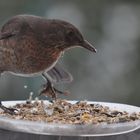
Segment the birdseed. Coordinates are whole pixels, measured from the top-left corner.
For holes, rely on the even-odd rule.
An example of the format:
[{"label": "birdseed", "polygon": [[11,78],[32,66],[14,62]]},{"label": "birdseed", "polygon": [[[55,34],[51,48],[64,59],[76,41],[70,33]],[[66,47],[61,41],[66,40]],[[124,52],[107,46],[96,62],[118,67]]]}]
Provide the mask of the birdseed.
[{"label": "birdseed", "polygon": [[39,100],[32,101],[23,103],[19,103],[14,106],[10,106],[13,108],[17,110],[14,114],[9,114],[3,111],[1,112],[0,113],[1,116],[5,116],[13,119],[22,120],[47,122],[48,123],[53,123],[72,124],[94,124],[105,123],[110,124],[115,123],[132,122],[130,121],[140,120],[140,111],[139,113],[135,113],[135,112],[130,114],[126,111],[112,110],[109,107],[98,104],[89,103],[86,101],[80,101],[73,103],[68,102],[70,101],[59,99],[58,99],[54,102],[49,104],[43,101]]}]

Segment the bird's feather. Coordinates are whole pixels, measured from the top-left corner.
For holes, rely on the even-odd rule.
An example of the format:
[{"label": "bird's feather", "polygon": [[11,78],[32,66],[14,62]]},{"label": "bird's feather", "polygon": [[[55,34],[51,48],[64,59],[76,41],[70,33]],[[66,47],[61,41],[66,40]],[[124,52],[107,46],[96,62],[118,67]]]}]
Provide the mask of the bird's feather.
[{"label": "bird's feather", "polygon": [[5,39],[6,39],[15,35],[16,35],[17,32],[3,32],[5,33],[0,33],[0,40]]},{"label": "bird's feather", "polygon": [[52,69],[44,73],[53,83],[68,83],[72,81],[73,79],[72,75],[64,69],[58,64],[56,64]]}]

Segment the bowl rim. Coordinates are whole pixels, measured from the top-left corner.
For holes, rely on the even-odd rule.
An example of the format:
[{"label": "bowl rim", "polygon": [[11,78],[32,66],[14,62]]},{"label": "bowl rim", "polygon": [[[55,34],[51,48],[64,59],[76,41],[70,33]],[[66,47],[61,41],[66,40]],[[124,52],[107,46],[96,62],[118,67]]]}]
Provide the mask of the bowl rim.
[{"label": "bowl rim", "polygon": [[[85,125],[81,125],[75,124],[77,125],[67,124],[62,124],[50,123],[42,122],[34,121],[36,122],[31,121],[21,120],[16,120],[5,117],[0,116],[0,129],[4,129],[6,130],[20,132],[36,134],[43,135],[48,135],[67,136],[84,136],[88,137],[93,136],[107,136],[123,134],[132,132],[136,130],[140,129],[140,120],[132,121],[134,122],[129,122],[110,124],[106,124],[104,123],[92,125],[93,124]],[[137,112],[140,112],[140,107],[134,106],[132,105],[108,102],[86,101],[89,103],[95,103],[111,107],[112,105],[112,108],[122,106],[120,107],[127,108],[131,108],[131,109],[130,113],[133,110]],[[27,102],[24,100],[18,100],[14,101],[2,101],[3,104],[7,106],[9,105],[13,105],[17,103],[22,103]],[[72,100],[66,100],[68,101],[72,103],[78,102],[76,100],[70,101]],[[49,103],[49,102],[45,100],[45,103]],[[125,111],[129,112],[128,110]],[[120,128],[120,132],[119,130]]]}]

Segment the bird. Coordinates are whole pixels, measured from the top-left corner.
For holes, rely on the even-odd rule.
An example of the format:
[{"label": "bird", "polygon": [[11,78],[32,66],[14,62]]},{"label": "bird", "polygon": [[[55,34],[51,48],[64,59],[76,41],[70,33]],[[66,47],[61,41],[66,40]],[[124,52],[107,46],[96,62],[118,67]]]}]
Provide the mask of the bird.
[{"label": "bird", "polygon": [[72,24],[66,21],[61,20],[57,19],[48,19],[43,17],[32,15],[21,15],[17,15],[12,17],[1,27],[0,32],[0,75],[6,72],[8,72],[18,76],[31,77],[37,75],[42,75],[43,78],[45,78],[46,82],[40,94],[51,94],[52,98],[56,98],[56,93],[65,93],[55,88],[53,84],[57,83],[66,82],[71,82],[73,78],[71,74],[59,65],[58,60],[66,50],[77,47],[82,47],[92,52],[96,52],[97,51],[94,46],[89,43],[83,36],[81,32]]}]

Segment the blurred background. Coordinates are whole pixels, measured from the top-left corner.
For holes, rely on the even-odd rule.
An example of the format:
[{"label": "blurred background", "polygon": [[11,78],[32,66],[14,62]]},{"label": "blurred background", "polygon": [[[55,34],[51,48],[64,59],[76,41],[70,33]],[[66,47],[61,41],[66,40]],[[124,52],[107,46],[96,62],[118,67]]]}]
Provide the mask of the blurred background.
[{"label": "blurred background", "polygon": [[[70,1],[62,0],[11,0],[13,1],[5,0],[0,0],[0,24],[1,26],[12,16],[19,14],[31,14],[40,16],[48,18],[52,18],[61,19],[68,21],[75,25],[83,34],[85,38],[97,48],[98,53],[94,54],[84,49],[80,48],[72,49],[66,52],[60,60],[61,65],[73,74],[74,80],[72,83],[68,84],[57,85],[58,88],[62,90],[69,90],[70,94],[66,96],[60,96],[60,97],[73,100],[83,100],[102,101],[124,103],[140,106],[140,44],[140,0],[117,0],[119,1],[111,0],[102,1],[96,0],[68,0]],[[1,76],[0,81],[0,100],[24,100],[28,98],[30,92],[34,92],[34,97],[38,95],[41,85],[45,82],[41,76],[31,78],[20,77],[12,75],[7,73]]]}]

